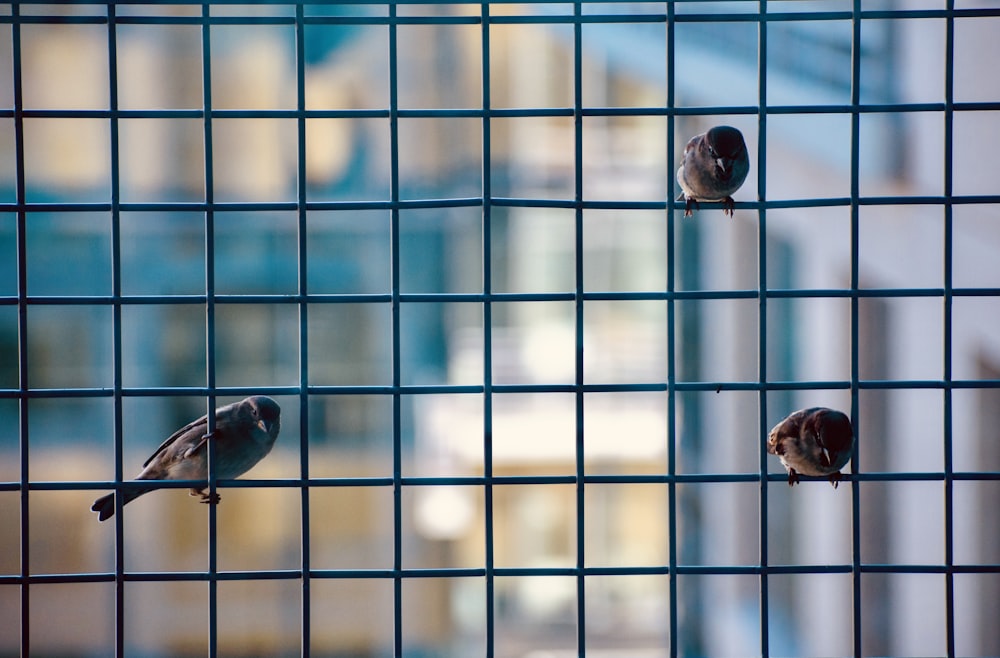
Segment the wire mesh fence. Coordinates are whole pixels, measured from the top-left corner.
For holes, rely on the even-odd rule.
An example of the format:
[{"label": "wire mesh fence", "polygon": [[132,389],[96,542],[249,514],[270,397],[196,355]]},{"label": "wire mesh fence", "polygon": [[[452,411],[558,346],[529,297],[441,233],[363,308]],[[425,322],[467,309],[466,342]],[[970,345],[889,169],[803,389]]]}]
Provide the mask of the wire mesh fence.
[{"label": "wire mesh fence", "polygon": [[[998,191],[989,155],[1000,146],[1000,79],[992,73],[1000,8],[976,2],[162,2],[13,3],[0,7],[0,140],[0,520],[0,653],[14,655],[643,656],[666,655],[997,655],[1000,639],[992,613],[1000,599],[999,442],[1000,376]],[[273,452],[244,478],[167,482],[100,525],[87,510],[95,496],[124,489],[163,438],[206,411],[250,395],[270,395],[282,406],[281,433]],[[795,488],[765,446],[769,429],[792,410],[817,404],[845,410],[859,438],[839,489],[808,476]],[[673,177],[688,138],[720,123],[738,127],[747,140],[751,168],[729,218],[711,201],[687,218]],[[202,507],[173,490],[207,485],[226,500]]]}]

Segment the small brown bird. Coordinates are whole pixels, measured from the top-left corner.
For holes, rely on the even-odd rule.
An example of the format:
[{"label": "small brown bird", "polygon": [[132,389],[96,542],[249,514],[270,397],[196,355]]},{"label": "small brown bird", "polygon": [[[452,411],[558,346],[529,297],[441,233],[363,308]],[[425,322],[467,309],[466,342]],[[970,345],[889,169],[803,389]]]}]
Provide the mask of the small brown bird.
[{"label": "small brown bird", "polygon": [[676,200],[686,200],[685,216],[692,216],[692,208],[698,208],[698,201],[722,201],[724,214],[734,215],[735,203],[731,195],[741,187],[749,171],[749,158],[742,132],[730,126],[717,126],[692,138],[685,147],[681,164],[677,171],[676,179],[683,191]]},{"label": "small brown bird", "polygon": [[[166,439],[146,462],[136,480],[203,480],[208,478],[208,440],[215,442],[213,471],[216,479],[233,479],[248,471],[270,452],[280,430],[280,406],[272,399],[265,396],[254,396],[216,409],[214,433],[208,434],[207,415],[181,428]],[[110,493],[96,500],[90,510],[98,512],[100,522],[109,518],[115,513],[115,493]],[[204,488],[191,488],[191,495],[200,495],[203,503],[218,504],[220,495],[211,495]],[[123,505],[157,487],[137,489],[123,489]]]},{"label": "small brown bird", "polygon": [[777,456],[787,471],[789,487],[799,482],[799,474],[814,476],[827,476],[835,489],[841,478],[840,470],[850,459],[855,439],[850,419],[842,412],[822,407],[814,407],[796,411],[785,418],[770,431],[767,444],[767,452]]}]

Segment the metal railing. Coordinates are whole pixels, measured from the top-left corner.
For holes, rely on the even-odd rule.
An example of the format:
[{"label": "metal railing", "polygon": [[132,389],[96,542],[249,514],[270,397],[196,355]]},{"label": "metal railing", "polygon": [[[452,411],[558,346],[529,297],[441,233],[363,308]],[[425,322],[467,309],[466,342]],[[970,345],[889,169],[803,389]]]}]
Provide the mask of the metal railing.
[{"label": "metal railing", "polygon": [[[957,8],[952,0],[939,9],[866,8],[861,0],[816,8],[774,2],[546,3],[450,2],[453,12],[419,12],[438,3],[356,1],[350,14],[327,15],[330,6],[295,3],[163,2],[13,3],[0,21],[11,33],[12,107],[0,111],[13,130],[13,199],[0,203],[0,212],[12,217],[17,266],[15,292],[0,295],[0,308],[16,309],[16,385],[0,388],[0,399],[17,401],[18,479],[0,483],[0,492],[18,492],[19,563],[15,573],[0,573],[0,588],[19,588],[21,654],[31,654],[31,611],[35,588],[57,583],[114,583],[114,655],[126,656],[127,583],[181,581],[208,583],[207,654],[218,655],[218,583],[246,580],[290,580],[301,585],[301,655],[309,655],[317,620],[311,609],[314,582],[329,579],[374,579],[392,582],[393,618],[385,624],[394,656],[409,655],[404,635],[404,584],[413,579],[480,579],[484,584],[484,653],[497,653],[497,578],[557,576],[574,579],[576,654],[588,654],[587,581],[600,576],[661,576],[668,582],[667,653],[676,656],[705,650],[686,636],[678,579],[687,575],[750,576],[759,580],[759,646],[746,647],[747,654],[772,655],[773,577],[840,573],[852,577],[852,654],[863,655],[862,581],[868,574],[936,574],[945,578],[945,652],[956,656],[955,575],[1000,575],[1000,564],[956,564],[954,540],[954,484],[999,479],[997,470],[957,471],[952,464],[954,391],[1000,389],[1000,379],[955,379],[952,364],[952,306],[957,298],[1000,298],[1000,287],[959,287],[953,283],[953,215],[956,207],[1000,205],[1000,194],[954,195],[954,120],[963,112],[1000,112],[1000,101],[955,101],[955,20],[1000,18],[998,8]],[[32,570],[30,504],[37,492],[120,490],[132,467],[125,460],[124,402],[131,397],[203,396],[210,411],[218,398],[251,394],[282,396],[299,419],[299,452],[298,477],[207,482],[210,488],[285,488],[299,491],[301,566],[293,569],[228,571],[218,568],[217,508],[208,506],[208,565],[206,570],[135,572],[126,566],[126,523],[120,513],[113,518],[115,569],[104,572],[38,574]],[[775,564],[769,545],[769,498],[786,476],[770,471],[763,440],[777,411],[768,407],[769,391],[849,391],[852,418],[863,442],[865,423],[858,413],[862,390],[939,390],[943,395],[942,471],[871,472],[855,457],[838,494],[851,497],[852,561],[839,564]],[[757,285],[749,289],[705,290],[681,287],[673,263],[683,255],[682,201],[610,201],[588,196],[584,173],[584,121],[596,117],[660,117],[666,124],[666,154],[676,154],[687,139],[674,126],[680,118],[724,116],[755,117],[759,147],[752,157],[757,190],[745,189],[736,211],[757,218]],[[22,29],[49,25],[93,25],[107,30],[108,105],[104,109],[33,109],[24,105]],[[191,26],[201,31],[201,106],[196,109],[124,109],[119,106],[119,29],[138,25]],[[772,116],[819,114],[846,115],[851,125],[849,196],[769,200],[767,137]],[[944,189],[940,195],[866,196],[861,191],[861,120],[866,114],[935,113],[944,117]],[[306,104],[306,28],[333,26],[384,26],[388,43],[388,107],[372,109],[312,109]],[[777,106],[768,104],[768,28],[798,21],[850,23],[850,101],[838,104]],[[859,304],[866,298],[933,298],[943,303],[943,375],[927,379],[864,379],[859,361]],[[33,400],[108,397],[113,403],[114,478],[98,481],[32,479],[31,408]],[[481,209],[482,279],[479,292],[403,292],[400,261],[401,212],[420,209],[445,210],[459,208]],[[888,20],[942,20],[945,29],[944,96],[941,102],[862,101],[862,29],[870,22]],[[940,564],[872,564],[862,560],[862,487],[867,483],[917,481],[943,483],[944,559]],[[294,31],[294,107],[281,109],[218,109],[213,102],[214,26],[281,26]],[[133,119],[186,119],[199,121],[203,143],[204,199],[193,201],[127,201],[122,198],[121,122]],[[943,285],[938,287],[865,287],[859,270],[860,214],[865,207],[932,206],[942,210]],[[479,31],[482,96],[474,108],[401,108],[398,29],[413,25],[468,26]],[[204,216],[204,294],[123,294],[122,214],[194,212]],[[165,306],[191,303],[205,308],[205,386],[127,386],[123,372],[123,311],[133,306]],[[666,105],[649,107],[589,107],[584,102],[584,27],[593,24],[639,25],[664,31]],[[494,214],[511,209],[563,209],[574,214],[573,288],[559,292],[496,292],[492,264]],[[28,291],[28,234],[34,214],[68,215],[97,211],[110,215],[110,294],[38,295]],[[316,477],[311,467],[308,431],[312,399],[346,395],[383,396],[391,400],[392,474],[360,477]],[[491,86],[491,28],[500,25],[570,26],[573,104],[565,107],[496,107]],[[322,487],[374,487],[392,490],[392,516],[379,521],[392,529],[392,565],[386,569],[318,569],[311,558],[310,492]],[[597,301],[653,301],[666,307],[666,371],[655,382],[593,383],[584,378],[585,307]],[[842,299],[850,302],[850,378],[813,381],[775,379],[768,370],[769,302],[783,300]],[[328,294],[309,289],[308,223],[311,212],[383,210],[389,216],[388,291]],[[666,278],[663,290],[607,292],[585,287],[584,214],[592,210],[663,211],[666,224]],[[757,105],[680,106],[676,101],[675,31],[685,25],[707,26],[748,24],[756,29]],[[554,475],[497,473],[492,459],[494,398],[513,393],[573,395],[575,412],[575,456],[572,473]],[[33,200],[26,175],[25,121],[87,119],[107,122],[110,189],[107,198]],[[220,212],[293,214],[296,234],[297,290],[292,293],[221,294],[216,291],[216,214]],[[575,487],[574,563],[569,566],[498,567],[495,552],[494,495],[500,487],[559,484]],[[321,201],[310,199],[307,122],[314,119],[372,119],[388,124],[388,195],[378,200]],[[850,282],[842,288],[772,288],[768,278],[767,222],[772,211],[842,208],[850,214]],[[665,470],[655,473],[591,473],[586,469],[585,398],[592,393],[663,393],[666,397]],[[219,201],[215,195],[217,171],[213,142],[217,122],[234,119],[281,119],[294,123],[294,198],[268,201]],[[572,118],[572,195],[565,198],[519,198],[494,196],[491,173],[494,121],[522,117]],[[401,310],[410,305],[460,302],[479,306],[482,314],[482,383],[410,384],[403,377]],[[668,559],[655,566],[593,566],[586,560],[585,496],[589,485],[641,484],[662,486],[668,514],[648,522],[662,526]],[[411,568],[404,563],[404,492],[438,486],[473,487],[482,490],[485,550],[479,567]],[[565,302],[573,305],[574,377],[566,383],[495,383],[495,303]],[[688,473],[679,468],[679,393],[715,391],[757,394],[759,471]],[[297,319],[297,380],[287,385],[219,386],[216,353],[219,308],[254,304],[294,308]],[[681,486],[702,483],[759,483],[758,563],[746,565],[687,564],[681,555]],[[110,382],[106,385],[39,388],[33,384],[29,316],[33,308],[94,306],[110,311]],[[409,199],[401,191],[400,121],[420,118],[476,120],[481,126],[481,195]],[[693,300],[754,300],[758,303],[757,376],[753,381],[698,381],[679,374],[681,332],[678,303]],[[348,303],[388,306],[388,382],[360,385],[318,385],[310,374],[310,312],[320,305]],[[482,474],[413,477],[405,474],[407,440],[402,429],[407,399],[443,393],[482,397]],[[195,482],[165,482],[166,488],[188,488]]]}]

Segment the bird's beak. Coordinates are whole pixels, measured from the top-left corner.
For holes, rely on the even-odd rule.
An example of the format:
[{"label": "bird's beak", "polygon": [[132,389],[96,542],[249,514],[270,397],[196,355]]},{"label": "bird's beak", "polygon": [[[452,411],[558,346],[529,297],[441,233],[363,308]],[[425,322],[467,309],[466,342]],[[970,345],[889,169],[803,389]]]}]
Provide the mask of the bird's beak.
[{"label": "bird's beak", "polygon": [[266,433],[269,433],[269,429],[267,425],[263,419],[259,419],[256,424],[259,428]]}]

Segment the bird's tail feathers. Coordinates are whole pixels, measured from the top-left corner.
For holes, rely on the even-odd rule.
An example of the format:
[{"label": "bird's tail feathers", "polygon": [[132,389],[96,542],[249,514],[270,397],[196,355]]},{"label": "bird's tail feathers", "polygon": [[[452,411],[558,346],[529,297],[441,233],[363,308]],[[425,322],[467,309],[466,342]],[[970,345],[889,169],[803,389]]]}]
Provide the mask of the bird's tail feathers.
[{"label": "bird's tail feathers", "polygon": [[99,521],[104,521],[112,516],[115,510],[115,493],[111,493],[97,499],[92,505],[91,510],[94,511],[99,512]]},{"label": "bird's tail feathers", "polygon": [[[91,510],[99,513],[99,521],[104,521],[113,516],[115,512],[115,493],[112,492],[97,499],[92,505]],[[150,489],[129,488],[123,490],[123,505],[127,504],[138,497],[150,491]]]}]

